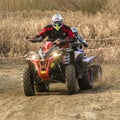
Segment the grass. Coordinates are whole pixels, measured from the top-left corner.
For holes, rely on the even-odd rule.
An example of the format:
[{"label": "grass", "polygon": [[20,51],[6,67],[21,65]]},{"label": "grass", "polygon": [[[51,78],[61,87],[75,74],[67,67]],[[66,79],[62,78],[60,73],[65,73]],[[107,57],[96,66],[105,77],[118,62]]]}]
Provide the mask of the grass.
[{"label": "grass", "polygon": [[77,11],[82,10],[82,12],[93,13],[93,14],[100,10],[104,9],[107,3],[107,0],[92,0],[92,2],[88,0],[18,0],[20,1],[16,0],[6,0],[1,2],[0,10],[5,11],[18,11],[29,10],[27,11],[32,10],[39,10],[43,11],[50,10],[58,10],[63,11],[72,10]]},{"label": "grass", "polygon": [[[27,0],[20,0],[19,2],[14,0],[10,1],[10,0],[3,1],[0,7],[1,12],[0,13],[0,60],[7,57],[12,59],[13,58],[19,58],[31,50],[38,50],[40,44],[35,44],[29,43],[25,39],[26,36],[30,36],[30,37],[35,35],[46,25],[50,23],[52,15],[55,13],[59,13],[63,16],[64,20],[64,23],[72,27],[72,26],[77,27],[80,34],[87,40],[89,44],[89,48],[87,48],[86,52],[88,55],[95,54],[93,55],[98,55],[98,59],[96,60],[103,62],[115,61],[119,61],[118,59],[120,54],[120,50],[118,46],[120,46],[120,23],[120,11],[119,4],[119,0],[114,1],[110,0],[109,4],[108,4],[104,1],[106,5],[103,6],[104,10],[103,12],[101,8],[100,8],[98,4],[103,4],[99,1],[99,2],[95,4],[95,0],[93,1],[94,3],[99,9],[95,9],[96,13],[91,13],[88,8],[88,12],[83,10],[84,6],[85,8],[91,4],[89,1],[87,4],[87,0],[83,1],[75,0],[76,1],[71,0],[71,2],[67,5],[68,1],[61,0],[61,4],[58,0],[56,0],[55,4],[53,4],[54,0],[51,0],[51,3],[52,4],[47,4],[50,0],[46,0],[47,2],[43,0],[40,1],[41,5],[44,4],[44,7],[48,7],[48,9],[44,11],[39,10],[30,10],[30,5]],[[52,10],[56,8],[57,4],[60,4],[59,7],[63,5],[62,4],[63,2],[66,6],[66,10],[60,9]],[[84,5],[82,9],[79,5],[80,9],[76,8],[77,9],[76,11],[74,7],[80,2],[82,2],[81,6]],[[27,2],[24,4],[25,9],[20,7],[23,3],[23,2]],[[25,7],[25,5],[28,5],[29,9]],[[68,10],[68,5],[71,6]],[[106,39],[106,38],[110,38],[111,39]],[[102,49],[105,48],[105,51]],[[3,6],[4,1],[5,3]],[[33,9],[32,6],[31,9]],[[112,52],[109,51],[112,50]],[[3,7],[6,6],[8,7]]]}]

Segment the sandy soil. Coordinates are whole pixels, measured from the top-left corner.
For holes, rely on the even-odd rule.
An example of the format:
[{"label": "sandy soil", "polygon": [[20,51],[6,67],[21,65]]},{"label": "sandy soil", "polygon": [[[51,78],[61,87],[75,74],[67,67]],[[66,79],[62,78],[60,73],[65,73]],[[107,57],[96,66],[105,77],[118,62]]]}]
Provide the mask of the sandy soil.
[{"label": "sandy soil", "polygon": [[103,77],[100,81],[96,81],[94,84],[94,88],[90,90],[83,91],[79,91],[78,94],[72,95],[67,95],[66,86],[63,84],[51,84],[49,93],[40,93],[33,97],[27,97],[23,94],[21,86],[21,72],[24,65],[20,65],[16,64],[12,65],[4,64],[0,64],[0,120],[120,120],[120,65],[118,64],[112,64],[102,65],[103,73]]}]

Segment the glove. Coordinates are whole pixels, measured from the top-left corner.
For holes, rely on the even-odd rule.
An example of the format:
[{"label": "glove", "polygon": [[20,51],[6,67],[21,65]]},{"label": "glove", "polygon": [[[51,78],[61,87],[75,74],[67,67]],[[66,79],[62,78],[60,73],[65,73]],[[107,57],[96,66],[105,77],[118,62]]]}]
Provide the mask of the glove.
[{"label": "glove", "polygon": [[60,45],[61,41],[60,39],[57,39],[55,42],[56,45]]},{"label": "glove", "polygon": [[66,40],[62,40],[60,44],[63,45],[64,45],[68,42]]},{"label": "glove", "polygon": [[83,42],[84,47],[88,47],[88,44],[85,42]]},{"label": "glove", "polygon": [[63,40],[57,39],[55,42],[56,45],[61,45],[59,46],[64,45],[68,42],[67,41],[62,39]]}]

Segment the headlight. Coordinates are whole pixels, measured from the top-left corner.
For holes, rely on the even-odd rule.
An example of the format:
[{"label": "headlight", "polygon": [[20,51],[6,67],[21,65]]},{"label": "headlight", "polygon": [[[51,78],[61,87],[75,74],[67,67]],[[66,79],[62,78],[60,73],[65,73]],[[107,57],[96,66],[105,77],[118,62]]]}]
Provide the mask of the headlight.
[{"label": "headlight", "polygon": [[32,55],[31,58],[34,59],[39,59],[39,56],[37,55]]},{"label": "headlight", "polygon": [[61,53],[54,52],[53,55],[54,57],[58,57],[61,56]]},{"label": "headlight", "polygon": [[33,59],[31,60],[39,59],[39,55],[35,52],[30,52],[23,57],[26,57],[26,59]]}]

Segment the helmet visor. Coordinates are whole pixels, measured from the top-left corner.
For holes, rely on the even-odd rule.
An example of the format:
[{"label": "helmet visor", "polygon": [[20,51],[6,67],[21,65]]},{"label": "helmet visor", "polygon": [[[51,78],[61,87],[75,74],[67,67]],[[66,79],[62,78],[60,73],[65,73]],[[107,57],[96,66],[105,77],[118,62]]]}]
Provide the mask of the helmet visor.
[{"label": "helmet visor", "polygon": [[62,21],[55,21],[54,20],[53,25],[56,30],[59,30],[60,29],[62,25]]},{"label": "helmet visor", "polygon": [[54,26],[58,25],[61,26],[62,25],[62,21],[55,21],[53,22]]}]

